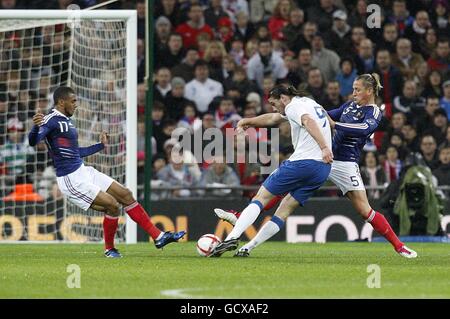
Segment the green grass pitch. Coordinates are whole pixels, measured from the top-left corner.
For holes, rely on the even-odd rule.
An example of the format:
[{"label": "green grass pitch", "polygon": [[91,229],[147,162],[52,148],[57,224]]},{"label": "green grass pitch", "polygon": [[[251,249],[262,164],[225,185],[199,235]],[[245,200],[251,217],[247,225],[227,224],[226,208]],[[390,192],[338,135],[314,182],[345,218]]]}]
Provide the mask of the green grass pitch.
[{"label": "green grass pitch", "polygon": [[[0,244],[0,298],[220,298],[450,298],[450,245],[416,243],[408,244],[419,253],[418,259],[405,259],[396,254],[387,243],[359,243],[293,244],[269,242],[257,248],[249,258],[233,258],[231,253],[226,253],[220,258],[205,258],[197,255],[194,242],[169,244],[162,252],[150,244],[122,245],[117,246],[125,257],[121,259],[108,259],[104,257],[102,244]],[[67,271],[70,264],[79,265],[81,288],[68,288],[67,281],[73,273]],[[374,264],[380,267],[380,288],[368,288],[367,281],[372,282],[375,274],[369,266]]]}]

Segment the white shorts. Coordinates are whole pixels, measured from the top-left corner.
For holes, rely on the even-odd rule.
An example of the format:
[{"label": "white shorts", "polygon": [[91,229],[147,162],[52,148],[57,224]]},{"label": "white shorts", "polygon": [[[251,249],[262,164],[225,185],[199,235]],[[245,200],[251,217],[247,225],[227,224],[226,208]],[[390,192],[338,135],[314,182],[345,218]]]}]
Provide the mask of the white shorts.
[{"label": "white shorts", "polygon": [[68,199],[72,203],[86,211],[92,204],[94,200],[100,191],[106,192],[110,186],[114,181],[112,178],[102,173],[90,166],[85,167],[83,163],[76,171],[64,176],[57,177],[57,182],[60,190]]},{"label": "white shorts", "polygon": [[358,163],[353,162],[333,161],[330,174],[328,178],[338,187],[339,187],[344,195],[349,191],[360,190],[366,191],[364,185],[360,172]]}]

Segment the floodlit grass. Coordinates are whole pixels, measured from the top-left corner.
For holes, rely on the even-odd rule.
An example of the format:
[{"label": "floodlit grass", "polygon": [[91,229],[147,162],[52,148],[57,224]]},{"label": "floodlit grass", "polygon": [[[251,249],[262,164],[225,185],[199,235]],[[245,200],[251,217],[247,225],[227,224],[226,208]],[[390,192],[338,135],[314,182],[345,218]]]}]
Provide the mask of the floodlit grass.
[{"label": "floodlit grass", "polygon": [[[122,245],[117,246],[125,257],[120,259],[108,259],[103,256],[103,246],[94,244],[77,245],[73,244],[0,244],[0,298],[295,298],[450,298],[450,245],[414,243],[407,245],[419,252],[419,257],[415,259],[401,258],[387,243],[359,243],[291,244],[276,242],[268,242],[257,248],[249,258],[233,258],[233,253],[226,253],[220,258],[205,258],[197,255],[194,242],[171,244],[160,251],[150,244]],[[73,264],[80,266],[80,288],[68,288],[67,283],[75,284],[73,269],[67,266]],[[374,264],[380,267],[380,288],[368,288],[367,282],[376,283],[376,275],[369,266]]]}]

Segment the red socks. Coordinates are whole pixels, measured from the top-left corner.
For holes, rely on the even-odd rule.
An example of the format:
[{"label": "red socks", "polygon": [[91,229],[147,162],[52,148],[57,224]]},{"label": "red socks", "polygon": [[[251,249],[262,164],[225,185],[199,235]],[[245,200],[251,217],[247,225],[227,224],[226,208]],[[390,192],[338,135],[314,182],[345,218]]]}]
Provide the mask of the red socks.
[{"label": "red socks", "polygon": [[104,234],[105,245],[105,249],[108,250],[112,248],[114,248],[114,240],[115,234],[117,230],[119,217],[115,217],[104,214],[103,226]]},{"label": "red socks", "polygon": [[283,194],[281,195],[277,195],[270,200],[269,203],[262,209],[265,211],[269,210],[279,203],[286,195],[287,194]]},{"label": "red socks", "polygon": [[161,230],[154,226],[145,210],[138,202],[134,202],[134,203],[124,208],[125,211],[132,219],[134,221],[150,235],[154,240],[161,234]]},{"label": "red socks", "polygon": [[399,240],[399,239],[389,224],[384,215],[371,209],[371,211],[366,221],[369,222],[378,233],[386,238],[394,247],[397,252],[404,244]]}]

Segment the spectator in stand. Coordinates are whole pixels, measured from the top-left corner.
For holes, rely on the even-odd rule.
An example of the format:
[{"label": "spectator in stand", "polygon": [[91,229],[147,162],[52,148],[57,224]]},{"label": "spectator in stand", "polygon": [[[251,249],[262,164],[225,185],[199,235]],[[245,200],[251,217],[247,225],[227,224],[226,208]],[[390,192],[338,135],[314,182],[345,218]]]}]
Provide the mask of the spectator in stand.
[{"label": "spectator in stand", "polygon": [[156,76],[155,78],[156,82],[154,85],[154,100],[156,101],[160,101],[164,104],[165,104],[165,100],[168,94],[172,89],[171,82],[171,73],[169,69],[165,67],[162,67],[156,71]]},{"label": "spectator in stand", "polygon": [[199,58],[199,54],[197,49],[191,48],[186,51],[186,56],[181,63],[173,67],[171,70],[173,77],[180,77],[184,79],[184,81],[188,82],[192,80],[194,77],[194,66],[197,61]]},{"label": "spectator in stand", "polygon": [[160,50],[167,47],[168,42],[172,27],[170,20],[164,16],[160,16],[162,17],[157,18],[155,24],[155,49]]},{"label": "spectator in stand", "polygon": [[227,17],[224,17],[219,19],[217,28],[218,32],[217,31],[216,39],[220,41],[226,48],[228,50],[230,49],[232,40],[234,35],[233,26],[231,19]]},{"label": "spectator in stand", "polygon": [[194,68],[195,78],[188,83],[185,88],[185,98],[189,99],[195,102],[198,111],[202,114],[208,111],[209,105],[215,97],[219,96],[223,96],[223,89],[222,84],[216,81],[209,78],[209,71],[207,62],[203,60],[198,60],[195,64]]},{"label": "spectator in stand", "polygon": [[390,141],[393,134],[397,132],[400,132],[407,121],[406,115],[402,112],[398,112],[393,114],[390,120],[390,122],[382,141],[380,156],[386,153],[387,146],[391,144]]},{"label": "spectator in stand", "polygon": [[[145,113],[146,97],[146,86],[144,83],[140,83],[139,85],[138,83],[137,94],[137,101],[138,115],[142,115]],[[42,107],[38,106],[38,109],[42,110],[46,110],[46,106],[45,108],[40,108]],[[45,111],[42,112],[46,113]],[[1,110],[0,112],[1,114]]]},{"label": "spectator in stand", "polygon": [[394,98],[393,103],[393,107],[392,109],[393,113],[401,112],[405,114],[409,120],[413,120],[417,113],[423,111],[425,107],[425,98],[417,95],[417,89],[416,84],[413,80],[409,80],[404,83],[402,92],[403,94]]},{"label": "spectator in stand", "polygon": [[167,110],[168,117],[177,121],[184,115],[184,109],[187,104],[193,104],[194,102],[184,97],[185,91],[185,87],[186,83],[182,78],[178,77],[174,77],[171,82],[172,90],[166,95],[165,103]]},{"label": "spectator in stand", "polygon": [[437,39],[438,41],[436,29],[432,28],[428,28],[426,31],[425,36],[424,38],[419,40],[420,53],[425,60],[428,60],[434,52],[437,46]]},{"label": "spectator in stand", "polygon": [[220,129],[225,133],[227,129],[232,129],[236,127],[237,122],[243,118],[237,113],[234,105],[232,100],[228,98],[223,98],[220,102],[219,106],[215,113],[215,118],[216,126]]},{"label": "spectator in stand", "polygon": [[[163,133],[163,125],[165,117],[165,105],[158,101],[154,101],[153,103],[152,110],[152,136],[158,141],[162,141],[165,137]],[[163,152],[163,142],[162,142],[158,145],[157,152],[159,153]]]},{"label": "spectator in stand", "polygon": [[427,79],[424,90],[421,95],[425,97],[432,96],[442,96],[442,76],[440,72],[436,70],[431,70],[427,76]]},{"label": "spectator in stand", "polygon": [[450,53],[449,38],[442,38],[438,40],[437,45],[435,50],[427,61],[429,66],[431,70],[437,70],[445,73],[446,72],[448,73],[450,69]]},{"label": "spectator in stand", "polygon": [[398,152],[397,148],[393,145],[389,145],[387,148],[386,153],[386,159],[384,163],[384,170],[386,175],[386,179],[387,183],[390,183],[397,180],[398,179],[403,166],[401,161],[398,156]]},{"label": "spectator in stand", "polygon": [[157,50],[155,58],[155,69],[158,69],[162,67],[172,68],[180,64],[182,60],[185,55],[185,50],[184,52],[183,45],[182,36],[177,33],[171,33],[169,37],[167,47],[163,47],[162,49]]},{"label": "spectator in stand", "polygon": [[178,127],[180,128],[184,128],[188,130],[190,134],[193,134],[195,130],[196,130],[200,129],[202,125],[202,121],[198,115],[194,102],[190,102],[185,105],[184,110],[184,114],[180,119],[178,123]]},{"label": "spectator in stand", "polygon": [[417,90],[417,94],[424,97],[423,93],[425,88],[425,85],[428,80],[427,79],[427,75],[429,74],[429,70],[427,62],[423,61],[417,68],[414,75],[413,80],[416,84]]},{"label": "spectator in stand", "polygon": [[440,100],[440,105],[447,113],[448,117],[448,121],[450,121],[450,79],[444,82],[442,86],[443,90],[443,95],[441,99]]},{"label": "spectator in stand", "polygon": [[228,54],[222,42],[218,41],[211,41],[208,45],[205,52],[204,56],[204,60],[208,63],[209,71],[209,77],[212,79],[221,83],[224,81],[223,63],[224,57]]},{"label": "spectator in stand", "polygon": [[335,80],[336,76],[339,71],[339,65],[340,59],[338,55],[333,51],[325,48],[324,44],[323,37],[320,33],[316,33],[313,38],[312,45],[312,64],[316,66],[320,69],[325,81]]},{"label": "spectator in stand", "polygon": [[322,74],[319,68],[315,67],[312,67],[308,72],[308,77],[306,85],[306,88],[304,84],[300,85],[303,86],[312,96],[318,103],[322,105],[322,102],[324,98],[325,88],[325,82]]},{"label": "spectator in stand", "polygon": [[[238,177],[234,170],[225,163],[225,158],[222,156],[216,156],[213,160],[210,167],[209,167],[203,172],[202,179],[199,185],[206,187],[212,187],[239,186],[240,182]],[[208,190],[207,193],[209,195],[225,197],[224,196],[240,195],[241,192],[237,190],[227,189],[217,189],[215,190]]]},{"label": "spectator in stand", "polygon": [[375,67],[375,60],[373,44],[370,39],[363,39],[360,43],[358,50],[358,54],[355,58],[355,64],[358,74],[372,73]]},{"label": "spectator in stand", "polygon": [[291,10],[289,17],[289,23],[281,29],[282,35],[288,49],[292,51],[295,51],[296,44],[301,36],[305,20],[304,17],[304,11],[299,8],[295,8]]},{"label": "spectator in stand", "polygon": [[396,48],[396,53],[392,59],[392,63],[395,67],[399,69],[405,80],[409,80],[413,79],[416,70],[420,64],[424,62],[422,56],[418,53],[412,52],[412,48],[411,41],[405,38],[401,38],[397,41]]},{"label": "spectator in stand", "polygon": [[157,17],[164,16],[168,18],[172,24],[172,25],[176,26],[180,24],[182,21],[182,17],[179,4],[178,1],[174,0],[162,0],[160,1],[156,1],[155,8],[155,12],[154,16]]},{"label": "spectator in stand", "polygon": [[407,155],[409,155],[410,151],[406,145],[406,140],[405,142],[404,136],[401,130],[397,130],[391,135],[390,140],[390,145],[392,145],[396,147],[398,154],[398,158],[402,161],[404,161]]},{"label": "spectator in stand", "polygon": [[436,110],[440,108],[439,103],[439,98],[436,96],[431,95],[426,98],[426,103],[424,111],[417,114],[415,118],[415,122],[419,135],[422,135],[427,128],[428,128],[433,121],[434,113]]},{"label": "spectator in stand", "polygon": [[237,66],[235,70],[231,79],[227,79],[224,84],[226,90],[228,90],[232,88],[236,88],[241,92],[242,96],[246,96],[251,92],[259,92],[260,89],[259,89],[255,83],[251,81],[247,78],[247,74],[245,70],[242,66]]},{"label": "spectator in stand", "polygon": [[320,32],[325,32],[331,29],[333,21],[332,14],[339,8],[335,4],[335,0],[320,0],[318,4],[317,2],[307,10],[307,16],[309,21],[315,21],[317,24]]},{"label": "spectator in stand", "polygon": [[439,159],[438,161],[439,156],[436,142],[433,136],[426,134],[422,136],[421,140],[420,149],[426,164],[432,170],[438,168],[439,164]]},{"label": "spectator in stand", "polygon": [[199,34],[204,33],[208,34],[212,40],[214,37],[214,33],[211,27],[207,24],[205,22],[203,10],[200,4],[192,3],[190,6],[188,14],[188,21],[180,25],[179,24],[175,31],[183,36],[183,43],[185,48],[189,48],[197,45],[197,38]]},{"label": "spectator in stand", "polygon": [[436,29],[440,35],[446,35],[450,34],[450,30],[449,11],[449,4],[447,0],[436,0],[438,1],[433,1],[433,5],[431,15],[431,21],[433,25]]},{"label": "spectator in stand", "polygon": [[312,47],[312,42],[314,35],[318,32],[318,28],[316,23],[311,21],[308,21],[304,24],[302,34],[298,37],[296,42],[291,49],[295,52],[293,53],[297,53],[303,48],[307,48],[311,49]]},{"label": "spectator in stand", "polygon": [[301,82],[306,83],[308,78],[308,74],[309,70],[313,68],[312,61],[312,53],[310,48],[304,48],[300,49],[298,56],[298,63],[299,61],[298,68],[298,75],[300,79]]},{"label": "spectator in stand", "polygon": [[282,29],[289,24],[290,16],[290,12],[294,9],[295,5],[292,0],[278,0],[278,1],[275,7],[272,15],[268,22],[268,26],[272,41],[280,41],[284,40],[283,35]]},{"label": "spectator in stand", "polygon": [[392,23],[386,23],[383,27],[383,37],[381,41],[377,47],[377,49],[387,49],[391,54],[395,54],[396,50],[396,42],[398,38],[398,31],[396,25]]},{"label": "spectator in stand", "polygon": [[405,29],[403,36],[411,40],[413,47],[413,52],[420,52],[420,41],[424,41],[425,35],[428,28],[432,27],[430,22],[428,13],[422,10],[417,12],[415,18],[414,22],[410,26]]},{"label": "spectator in stand", "polygon": [[333,109],[340,107],[340,106],[346,102],[340,93],[340,89],[339,82],[335,80],[332,80],[327,83],[326,91],[326,95],[324,99],[323,100],[322,105],[327,111]]},{"label": "spectator in stand", "polygon": [[391,23],[395,24],[401,36],[403,36],[407,28],[413,25],[414,19],[407,9],[407,5],[405,0],[394,0],[392,6],[392,15],[388,16],[387,21]]},{"label": "spectator in stand", "polygon": [[349,51],[347,54],[352,56],[355,61],[355,57],[359,54],[359,48],[361,41],[367,38],[366,35],[365,29],[361,26],[354,26],[351,31],[350,44]]},{"label": "spectator in stand", "polygon": [[352,59],[347,57],[348,58],[343,58],[340,62],[340,70],[336,76],[336,80],[339,84],[340,88],[340,94],[345,101],[352,97],[353,91],[353,83],[357,76],[357,71],[354,66],[354,63]]},{"label": "spectator in stand", "polygon": [[417,131],[415,127],[411,122],[406,122],[401,129],[401,131],[404,137],[405,142],[405,146],[412,152],[419,152],[420,150],[420,139],[418,135],[417,136]]},{"label": "spectator in stand", "polygon": [[285,78],[288,72],[287,68],[284,65],[284,61],[279,55],[273,54],[272,47],[272,43],[270,39],[264,39],[259,42],[258,49],[258,53],[253,56],[249,61],[247,66],[247,70],[248,78],[256,82],[261,89],[262,87],[264,76],[270,74],[274,81]]},{"label": "spectator in stand", "polygon": [[244,12],[241,11],[237,13],[236,18],[236,22],[234,26],[235,34],[236,37],[241,39],[245,42],[246,42],[252,38],[256,31],[254,25],[249,20],[249,15]]},{"label": "spectator in stand", "polygon": [[350,27],[359,26],[365,25],[367,20],[367,1],[365,0],[357,0],[355,5],[351,6],[351,10],[346,12],[348,12],[348,23]]},{"label": "spectator in stand", "polygon": [[[365,185],[372,187],[372,188],[382,186],[386,183],[386,175],[384,171],[378,163],[377,156],[375,152],[366,152],[363,157],[361,168],[361,176]],[[380,198],[381,190],[368,190],[367,194],[369,198],[376,199]]]},{"label": "spectator in stand", "polygon": [[349,52],[351,45],[351,27],[347,23],[347,14],[342,10],[336,10],[333,14],[333,24],[332,29],[327,32],[325,36],[325,42],[328,43],[327,48],[334,51],[340,56],[344,56]]},{"label": "spectator in stand", "polygon": [[217,29],[217,22],[218,22],[220,18],[226,17],[228,18],[229,16],[225,11],[222,6],[221,0],[211,0],[207,9],[204,11],[205,23],[214,29]]},{"label": "spectator in stand", "polygon": [[386,105],[387,112],[390,117],[392,105],[391,102],[394,97],[401,94],[401,89],[403,85],[403,80],[400,72],[395,67],[391,65],[391,60],[390,56],[389,51],[385,49],[382,49],[377,52],[376,57],[376,66],[375,72],[379,74],[380,76],[382,88],[380,95],[384,104]]},{"label": "spectator in stand", "polygon": [[247,1],[245,0],[222,0],[222,5],[227,13],[234,19],[239,12],[245,13],[248,17],[249,13],[249,5]]},{"label": "spectator in stand", "polygon": [[433,116],[432,123],[428,123],[428,127],[427,128],[424,132],[424,134],[428,134],[433,136],[435,138],[437,145],[439,145],[443,143],[446,139],[448,124],[447,112],[443,109],[439,108],[434,111]]},{"label": "spectator in stand", "polygon": [[[169,186],[177,186],[186,187],[195,186],[198,181],[191,174],[189,170],[189,166],[183,162],[183,157],[176,152],[172,152],[171,156],[169,156],[169,163],[157,173],[158,179],[163,181]],[[174,197],[189,197],[193,195],[191,190],[187,189],[179,189],[171,191],[171,195]]]},{"label": "spectator in stand", "polygon": [[[433,171],[433,175],[437,178],[439,186],[443,185],[448,186],[450,185],[450,146],[445,146],[447,147],[441,148],[439,155],[439,163],[438,167],[434,170]],[[447,196],[450,196],[450,191],[446,191]]]}]

